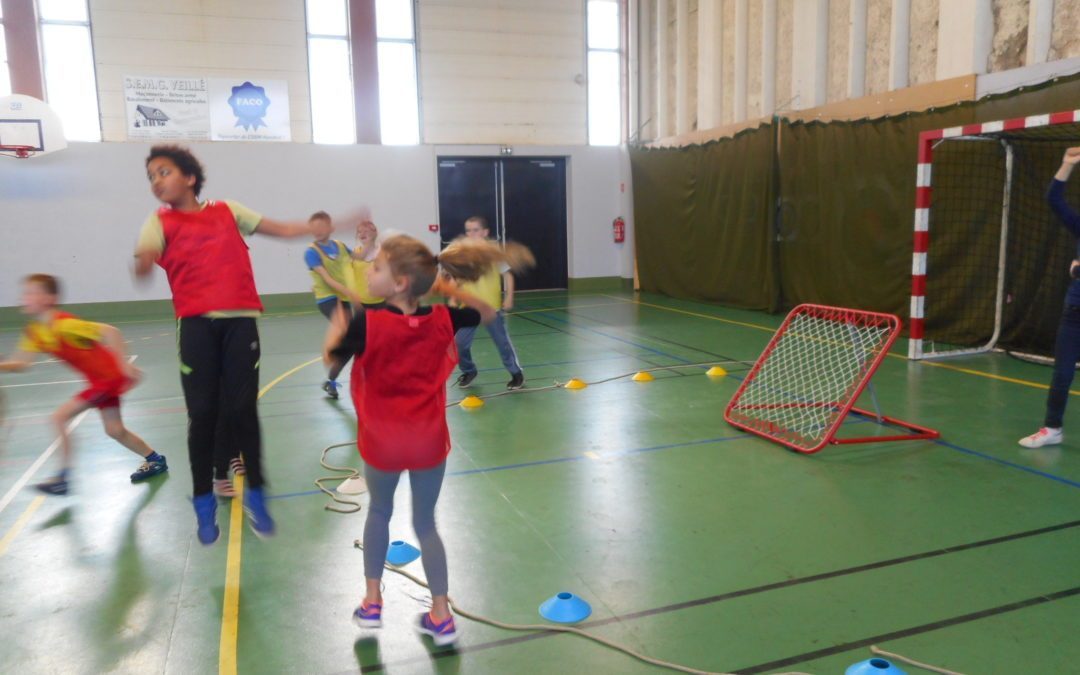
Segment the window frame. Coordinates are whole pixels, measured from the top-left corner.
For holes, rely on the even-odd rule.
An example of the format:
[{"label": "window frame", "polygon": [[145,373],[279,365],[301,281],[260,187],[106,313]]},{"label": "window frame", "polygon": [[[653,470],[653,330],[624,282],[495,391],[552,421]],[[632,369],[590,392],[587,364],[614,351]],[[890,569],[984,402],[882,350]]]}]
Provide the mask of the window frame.
[{"label": "window frame", "polygon": [[[308,12],[309,0],[304,0],[305,46],[305,54],[307,65],[309,112],[311,127],[311,143],[321,145],[357,145],[356,110],[355,101],[356,83],[352,60],[352,47],[350,17],[351,13],[351,0],[338,0],[344,5],[345,11],[344,17],[345,21],[344,33],[340,35],[311,32],[309,23]],[[351,140],[343,142],[321,142],[316,140],[316,129],[315,98],[313,94],[313,83],[311,57],[312,40],[328,40],[341,41],[346,47],[349,89],[349,98],[352,109],[351,122],[348,136]]]},{"label": "window frame", "polygon": [[41,8],[41,0],[35,0],[34,4],[37,15],[36,29],[40,47],[41,71],[41,77],[44,100],[56,110],[55,104],[49,100],[48,92],[49,88],[48,75],[48,55],[45,47],[44,30],[45,26],[64,26],[81,27],[85,29],[90,48],[90,70],[93,76],[93,94],[97,133],[97,139],[79,139],[67,138],[79,142],[104,142],[104,134],[100,92],[98,86],[98,77],[96,55],[93,34],[92,16],[90,11],[89,0],[82,0],[86,10],[86,21],[49,19],[44,18]]},{"label": "window frame", "polygon": [[[381,43],[412,44],[417,126],[416,131],[416,143],[394,144],[401,146],[424,145],[423,126],[423,113],[420,74],[420,56],[418,46],[419,42],[418,21],[419,0],[402,0],[410,5],[412,29],[412,38],[383,38],[378,35],[378,19],[376,14],[376,54]],[[382,137],[381,101],[382,97],[382,82],[380,77],[379,83],[380,99],[380,141],[381,145],[388,145]]]},{"label": "window frame", "polygon": [[[585,128],[587,145],[598,147],[617,147],[627,142],[627,117],[626,104],[627,86],[626,78],[627,36],[624,28],[627,8],[625,0],[599,0],[614,5],[616,9],[616,33],[618,37],[618,46],[614,48],[594,48],[589,45],[589,4],[595,0],[585,0],[583,17],[584,27],[584,57],[586,96],[586,111]],[[607,143],[602,144],[594,143],[590,132],[592,113],[590,82],[592,75],[589,71],[590,56],[594,52],[615,54],[619,65],[617,78],[618,98],[618,125],[619,129],[617,142],[613,144]]]}]

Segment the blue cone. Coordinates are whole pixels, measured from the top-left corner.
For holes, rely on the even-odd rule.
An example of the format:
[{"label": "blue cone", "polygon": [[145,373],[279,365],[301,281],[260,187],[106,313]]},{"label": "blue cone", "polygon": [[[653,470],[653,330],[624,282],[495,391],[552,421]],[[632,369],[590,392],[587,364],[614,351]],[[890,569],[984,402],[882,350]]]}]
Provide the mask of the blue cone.
[{"label": "blue cone", "polygon": [[392,541],[389,547],[386,560],[390,564],[396,566],[403,566],[419,558],[421,554],[420,550],[409,544],[403,541]]},{"label": "blue cone", "polygon": [[907,675],[907,673],[883,658],[877,657],[851,665],[845,672],[845,675]]},{"label": "blue cone", "polygon": [[578,623],[591,615],[591,607],[586,601],[568,592],[560,592],[540,605],[539,612],[544,619],[558,623]]}]

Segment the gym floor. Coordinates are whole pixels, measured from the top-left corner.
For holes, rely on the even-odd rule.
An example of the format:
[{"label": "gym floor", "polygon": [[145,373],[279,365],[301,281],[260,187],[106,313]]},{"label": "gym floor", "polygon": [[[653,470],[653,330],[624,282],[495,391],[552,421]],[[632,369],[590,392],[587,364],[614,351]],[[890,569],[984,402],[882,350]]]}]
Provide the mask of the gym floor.
[{"label": "gym floor", "polygon": [[[727,362],[728,377],[707,378],[703,366],[656,372],[653,383],[616,379],[575,391],[555,388],[490,398],[479,410],[447,409],[453,444],[438,514],[450,564],[451,595],[464,609],[510,623],[539,623],[538,604],[559,591],[572,591],[592,604],[588,630],[658,658],[709,671],[838,673],[869,656],[870,644],[963,673],[1074,673],[1080,654],[1080,441],[1030,452],[1015,443],[1040,425],[1050,369],[994,354],[928,365],[902,359],[903,339],[873,379],[882,412],[941,430],[941,440],[829,447],[807,457],[737,431],[723,421],[722,410],[782,317],[629,292],[521,294],[509,325],[531,388],[577,377],[590,382],[658,366]],[[460,618],[458,650],[438,650],[410,629],[428,595],[412,582],[387,571],[383,629],[362,631],[349,620],[363,590],[362,554],[352,544],[361,536],[364,514],[332,514],[312,481],[332,474],[318,463],[324,446],[356,439],[350,401],[324,399],[318,355],[326,322],[313,309],[264,317],[261,415],[277,538],[263,542],[251,535],[236,504],[218,509],[223,539],[207,550],[195,541],[173,321],[157,318],[118,322],[146,378],[125,400],[125,421],[170,461],[171,473],[137,486],[127,480],[139,460],[106,437],[93,410],[74,429],[77,460],[71,497],[43,497],[28,486],[53,472],[57,459],[37,462],[53,441],[47,414],[80,387],[72,372],[53,362],[0,381],[7,417],[0,442],[0,669],[9,673],[252,673],[441,672],[506,673],[652,672],[657,669],[575,636],[501,630]],[[483,330],[473,349],[482,371],[471,393],[501,393],[508,378]],[[400,485],[391,537],[412,542],[408,484]],[[330,450],[327,461],[359,468],[355,447]],[[0,332],[0,352],[12,349],[17,331]],[[862,435],[876,423],[853,418]],[[405,568],[422,576],[419,560]]]}]

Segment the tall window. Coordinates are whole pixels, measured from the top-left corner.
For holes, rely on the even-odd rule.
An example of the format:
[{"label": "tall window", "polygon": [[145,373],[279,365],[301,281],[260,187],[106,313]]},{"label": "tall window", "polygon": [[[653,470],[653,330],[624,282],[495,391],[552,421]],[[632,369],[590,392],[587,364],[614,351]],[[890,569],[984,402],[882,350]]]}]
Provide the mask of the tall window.
[{"label": "tall window", "polygon": [[2,3],[0,3],[0,96],[7,96],[11,94],[11,87],[9,67],[7,61],[7,56],[5,36],[5,27],[3,22],[2,7]]},{"label": "tall window", "polygon": [[356,142],[356,127],[354,107],[354,94],[351,65],[347,0],[306,0],[313,141],[317,143],[334,144],[350,144]]},{"label": "tall window", "polygon": [[616,0],[587,0],[588,131],[589,143],[593,145],[618,145],[621,140],[621,50],[619,5]]},{"label": "tall window", "polygon": [[93,52],[88,9],[86,0],[38,0],[46,93],[47,101],[61,119],[66,139],[81,141],[101,141],[101,131]]},{"label": "tall window", "polygon": [[376,20],[378,59],[381,138],[383,144],[394,145],[419,144],[419,119],[415,35],[413,9],[413,0],[376,0]]}]

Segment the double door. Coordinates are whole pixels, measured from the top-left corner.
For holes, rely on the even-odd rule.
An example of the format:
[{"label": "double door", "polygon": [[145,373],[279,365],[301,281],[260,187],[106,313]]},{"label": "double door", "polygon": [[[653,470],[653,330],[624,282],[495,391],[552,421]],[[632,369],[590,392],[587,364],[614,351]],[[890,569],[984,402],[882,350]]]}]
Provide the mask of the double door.
[{"label": "double door", "polygon": [[502,241],[512,240],[529,247],[537,259],[537,267],[516,279],[516,287],[521,290],[542,289],[561,289],[567,287],[567,229],[566,158],[548,158],[439,157],[438,165],[439,222],[443,247],[464,233],[464,221],[473,216],[482,216],[487,220],[492,238]]}]

